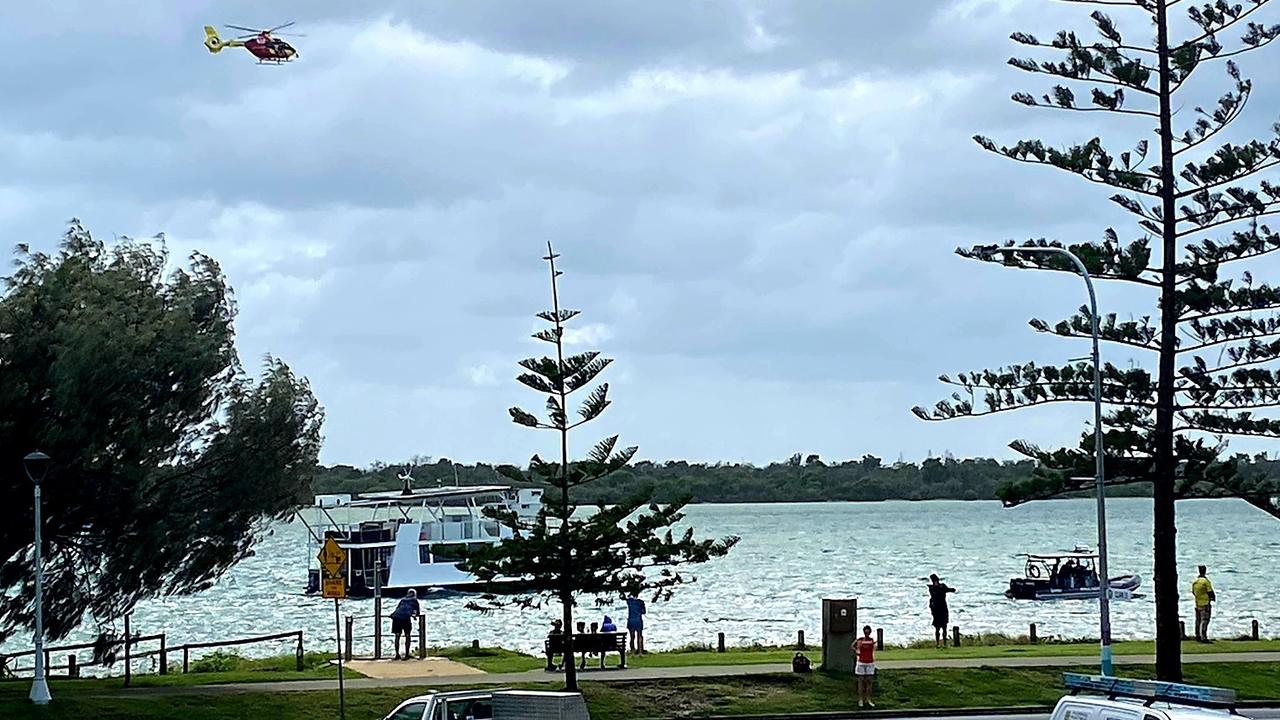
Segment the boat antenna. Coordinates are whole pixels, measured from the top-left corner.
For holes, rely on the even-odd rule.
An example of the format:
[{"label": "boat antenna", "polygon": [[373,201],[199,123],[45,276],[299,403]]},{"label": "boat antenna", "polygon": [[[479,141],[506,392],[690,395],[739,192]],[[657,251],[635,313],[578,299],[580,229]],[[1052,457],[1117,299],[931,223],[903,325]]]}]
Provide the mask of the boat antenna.
[{"label": "boat antenna", "polygon": [[411,474],[412,467],[410,465],[406,465],[403,473],[400,473],[396,476],[403,482],[401,494],[406,496],[412,494],[412,486],[413,478]]},{"label": "boat antenna", "polygon": [[459,487],[460,485],[457,469],[456,463],[451,463],[454,478],[455,482],[455,487]]}]

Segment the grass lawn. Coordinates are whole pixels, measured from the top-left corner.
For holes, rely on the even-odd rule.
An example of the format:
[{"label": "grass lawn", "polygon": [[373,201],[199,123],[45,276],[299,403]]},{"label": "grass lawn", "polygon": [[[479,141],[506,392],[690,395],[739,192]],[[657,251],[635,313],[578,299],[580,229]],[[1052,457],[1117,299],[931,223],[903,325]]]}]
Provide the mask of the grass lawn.
[{"label": "grass lawn", "polygon": [[[851,676],[819,674],[802,676],[789,674],[730,678],[709,678],[642,682],[586,683],[585,690],[593,720],[631,720],[635,718],[674,717],[854,709],[857,693]],[[53,705],[39,709],[26,702],[28,682],[0,682],[0,718],[19,720],[90,717],[102,720],[222,720],[257,718],[296,720],[336,716],[336,692],[315,692],[145,697],[102,697],[103,686],[92,681],[64,681],[52,683]],[[879,709],[940,708],[1053,704],[1061,695],[1061,669],[1034,668],[979,668],[894,671],[881,674],[875,696]],[[1236,687],[1242,699],[1280,699],[1280,664],[1274,663],[1191,664],[1186,667],[1187,682]],[[403,698],[426,691],[425,687],[349,691],[347,695],[347,717],[353,720],[377,720]],[[1151,668],[1135,667],[1124,670],[1128,676],[1150,677]],[[527,687],[555,688],[548,684]]]},{"label": "grass lawn", "polygon": [[[953,658],[1042,657],[1089,656],[1097,653],[1097,643],[988,644],[945,649],[888,647],[876,654],[879,660],[919,660]],[[792,648],[761,647],[757,648],[730,648],[723,654],[709,649],[693,648],[628,657],[628,665],[635,667],[666,667],[789,663],[796,651]],[[539,669],[545,665],[543,659],[499,648],[447,648],[432,650],[433,654],[444,656],[491,673],[515,672]],[[1280,653],[1280,640],[1240,641],[1224,640],[1209,644],[1187,642],[1183,644],[1183,653],[1272,651]],[[1154,655],[1154,641],[1125,641],[1112,646],[1115,655]],[[816,661],[821,657],[820,647],[804,651],[809,658]]]}]

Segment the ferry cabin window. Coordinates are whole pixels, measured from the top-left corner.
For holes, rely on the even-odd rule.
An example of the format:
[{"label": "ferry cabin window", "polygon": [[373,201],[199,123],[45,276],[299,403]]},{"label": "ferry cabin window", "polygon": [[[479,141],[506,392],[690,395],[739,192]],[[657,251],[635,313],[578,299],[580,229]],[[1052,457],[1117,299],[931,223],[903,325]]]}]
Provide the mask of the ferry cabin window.
[{"label": "ferry cabin window", "polygon": [[423,720],[427,705],[426,703],[411,703],[398,709],[385,720]]},{"label": "ferry cabin window", "polygon": [[438,563],[445,562],[451,562],[456,563],[462,560],[461,554],[458,550],[459,546],[455,544],[451,545],[446,544],[444,545],[435,545],[430,547],[434,556],[434,562]]},{"label": "ferry cabin window", "polygon": [[[462,561],[462,552],[463,544],[453,543],[454,544],[419,545],[419,562],[423,564],[448,562],[457,563]],[[474,551],[489,547],[490,543],[468,543],[464,546],[469,550]]]}]

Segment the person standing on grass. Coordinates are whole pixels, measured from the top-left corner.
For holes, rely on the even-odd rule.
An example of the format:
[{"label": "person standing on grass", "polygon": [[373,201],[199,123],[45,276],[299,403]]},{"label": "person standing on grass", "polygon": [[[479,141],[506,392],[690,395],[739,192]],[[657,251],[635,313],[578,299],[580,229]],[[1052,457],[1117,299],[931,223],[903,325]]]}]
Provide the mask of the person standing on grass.
[{"label": "person standing on grass", "polygon": [[395,609],[391,614],[395,659],[400,661],[399,644],[400,637],[403,633],[405,651],[403,659],[410,660],[412,618],[420,616],[420,606],[414,589],[409,589],[404,597],[398,603]]},{"label": "person standing on grass", "polygon": [[946,644],[947,630],[949,623],[949,609],[947,601],[947,594],[956,592],[956,590],[942,583],[937,574],[931,574],[928,587],[929,597],[929,607],[932,618],[932,624],[935,631],[935,648],[943,648]]},{"label": "person standing on grass", "polygon": [[875,667],[874,654],[876,643],[871,637],[872,629],[870,625],[865,625],[863,629],[863,636],[854,641],[851,647],[856,656],[855,675],[858,684],[859,706],[861,708],[866,706],[875,707],[872,697],[872,693],[875,676]]},{"label": "person standing on grass", "polygon": [[646,612],[646,604],[633,593],[627,596],[626,601],[628,612],[627,626],[632,652],[636,654],[644,654],[644,616]]},{"label": "person standing on grass", "polygon": [[1199,575],[1192,583],[1191,588],[1195,604],[1195,640],[1204,643],[1210,642],[1208,635],[1208,627],[1211,619],[1212,609],[1212,603],[1216,601],[1216,596],[1212,583],[1207,577],[1207,569],[1205,565],[1198,566]]}]

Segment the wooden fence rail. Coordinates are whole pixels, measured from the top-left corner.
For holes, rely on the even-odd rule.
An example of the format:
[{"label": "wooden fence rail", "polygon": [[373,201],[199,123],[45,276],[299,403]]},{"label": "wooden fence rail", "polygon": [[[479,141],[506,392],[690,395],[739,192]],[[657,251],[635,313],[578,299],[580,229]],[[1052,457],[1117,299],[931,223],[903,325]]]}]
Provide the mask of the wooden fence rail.
[{"label": "wooden fence rail", "polygon": [[191,650],[235,646],[286,639],[296,639],[295,654],[296,667],[297,671],[302,671],[304,662],[304,635],[302,630],[228,640],[191,643],[168,648],[166,652],[182,652],[183,660],[183,673],[189,672]]},{"label": "wooden fence rail", "polygon": [[[225,640],[188,643],[177,646],[166,646],[166,634],[129,636],[120,642],[124,647],[125,685],[131,684],[132,661],[144,658],[158,657],[159,675],[167,674],[169,653],[181,652],[183,659],[182,667],[185,674],[190,670],[191,650],[238,646],[256,643],[290,639],[295,639],[295,667],[302,672],[304,664],[304,631],[298,630],[266,635]],[[78,661],[76,651],[94,649],[98,643],[81,643],[45,648],[45,666],[50,672],[66,670],[66,677],[78,677],[81,669],[86,666],[97,664],[93,662],[83,663]],[[34,671],[34,666],[20,666],[15,662],[21,659],[34,656],[35,650],[26,650],[8,654],[0,654],[0,677],[11,677],[19,673],[29,673]],[[133,648],[142,643],[159,641],[159,648],[142,652],[134,652]],[[67,663],[56,665],[52,661],[53,655],[67,653]]]}]

